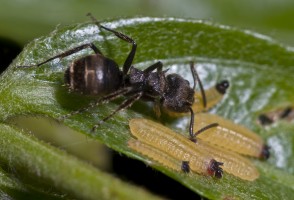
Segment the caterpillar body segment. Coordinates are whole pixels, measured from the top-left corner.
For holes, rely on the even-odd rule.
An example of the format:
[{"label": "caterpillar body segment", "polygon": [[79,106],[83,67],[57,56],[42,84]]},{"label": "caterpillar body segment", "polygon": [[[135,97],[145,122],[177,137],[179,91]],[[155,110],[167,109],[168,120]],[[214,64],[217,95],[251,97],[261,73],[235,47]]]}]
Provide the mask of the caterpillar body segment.
[{"label": "caterpillar body segment", "polygon": [[223,80],[215,85],[215,86],[205,90],[206,100],[206,107],[204,107],[203,100],[201,93],[202,92],[195,92],[194,97],[194,103],[192,107],[194,113],[198,113],[201,112],[206,111],[212,108],[223,99],[225,93],[229,86],[229,82],[227,80]]},{"label": "caterpillar body segment", "polygon": [[[197,173],[202,174],[219,177],[223,176],[222,175],[222,171],[219,166],[219,168],[215,168],[215,163],[212,156],[201,151],[191,149],[191,147],[187,146],[183,141],[189,141],[186,137],[181,136],[182,141],[177,138],[173,138],[174,135],[179,135],[174,132],[159,124],[148,120],[142,119],[132,119],[129,123],[132,135],[136,137],[140,141],[149,145],[156,149],[157,149],[180,161],[189,161],[189,166],[192,171]],[[165,131],[168,131],[167,136],[166,134]]]},{"label": "caterpillar body segment", "polygon": [[195,143],[191,141],[187,138],[158,123],[145,119],[132,119],[129,124],[133,135],[139,140],[144,142],[157,149],[159,149],[174,158],[185,161],[189,161],[190,169],[195,172],[203,174],[211,174],[209,170],[213,169],[213,165],[217,164],[218,168],[217,170],[212,170],[216,178],[222,172],[220,166],[223,163],[222,167],[225,171],[242,179],[252,181],[259,177],[259,173],[253,164],[247,159],[233,152],[230,152],[218,147],[210,145],[200,139]]},{"label": "caterpillar body segment", "polygon": [[188,161],[181,161],[174,158],[164,152],[153,147],[145,143],[135,139],[131,138],[128,142],[128,147],[137,152],[138,152],[143,155],[148,157],[149,158],[166,167],[174,170],[180,172],[180,171],[187,172],[189,165],[190,164],[186,163]]},{"label": "caterpillar body segment", "polygon": [[194,125],[195,130],[197,130],[208,125],[212,123],[218,123],[218,126],[208,129],[202,133],[196,136],[199,138],[211,144],[220,146],[221,147],[241,154],[259,158],[266,159],[269,157],[269,149],[264,143],[263,139],[256,134],[250,130],[242,126],[236,124],[229,120],[227,120],[219,116],[210,114],[200,113],[196,115]]},{"label": "caterpillar body segment", "polygon": [[223,167],[222,165],[223,170],[227,172],[244,180],[253,181],[259,177],[259,173],[258,171],[252,162],[246,158],[234,152],[232,152],[222,148],[208,144],[200,139],[196,141],[198,142],[196,143],[201,143],[203,150],[205,149],[207,153],[214,157],[219,162],[223,163]]}]

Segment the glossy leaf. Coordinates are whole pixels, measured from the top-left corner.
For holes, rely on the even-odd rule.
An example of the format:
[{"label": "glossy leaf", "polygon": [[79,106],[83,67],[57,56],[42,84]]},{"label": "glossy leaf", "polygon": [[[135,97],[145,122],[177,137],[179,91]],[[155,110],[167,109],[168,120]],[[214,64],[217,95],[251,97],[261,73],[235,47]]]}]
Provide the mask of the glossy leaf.
[{"label": "glossy leaf", "polygon": [[[293,137],[286,131],[293,129],[293,125],[288,125],[289,129],[267,130],[257,125],[256,121],[258,114],[276,107],[290,104],[294,101],[292,76],[294,71],[294,55],[293,48],[282,45],[267,37],[259,34],[211,23],[200,21],[169,18],[135,18],[108,22],[103,25],[119,30],[134,38],[138,45],[138,49],[134,63],[136,67],[145,68],[157,60],[161,60],[166,68],[170,68],[169,72],[177,72],[192,81],[189,69],[188,61],[195,61],[197,68],[205,87],[212,86],[217,80],[228,79],[232,85],[225,99],[212,111],[254,130],[272,145],[272,156],[269,161],[255,161],[262,175],[257,180],[252,182],[244,181],[227,174],[221,180],[217,180],[199,175],[187,175],[169,170],[160,166],[154,166],[159,170],[190,188],[201,195],[211,199],[229,198],[236,199],[289,199],[294,190],[293,166]],[[61,116],[88,104],[93,98],[70,93],[63,84],[63,73],[71,61],[81,56],[92,53],[89,49],[65,58],[60,61],[56,60],[37,68],[16,68],[16,66],[35,64],[73,47],[89,42],[94,42],[106,56],[113,58],[121,66],[130,49],[130,45],[107,33],[99,35],[99,29],[91,23],[87,23],[58,28],[49,35],[35,40],[29,44],[1,78],[0,86],[1,104],[1,120],[4,122],[15,116],[28,115],[39,115],[56,119]],[[92,126],[114,109],[122,101],[118,101],[99,106],[91,111],[76,115],[64,120],[64,124],[90,137],[97,139],[111,148],[119,152],[148,163],[148,159],[130,150],[127,146],[127,142],[130,137],[128,122],[132,117],[142,117],[157,120],[152,112],[152,107],[143,102],[138,102],[131,108],[121,112],[98,128],[96,132],[91,132]],[[181,120],[175,121],[167,120],[162,122],[169,126],[186,131],[186,122]],[[278,141],[283,151],[278,151],[275,145]],[[280,163],[281,158],[284,162]]]}]

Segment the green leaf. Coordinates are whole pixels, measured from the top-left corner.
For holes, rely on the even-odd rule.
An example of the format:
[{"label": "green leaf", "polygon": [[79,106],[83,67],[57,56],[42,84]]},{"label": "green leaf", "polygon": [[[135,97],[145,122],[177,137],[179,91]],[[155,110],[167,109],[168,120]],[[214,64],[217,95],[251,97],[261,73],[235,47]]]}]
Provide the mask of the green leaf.
[{"label": "green leaf", "polygon": [[[13,190],[21,192],[25,195],[21,197],[23,198],[26,196],[36,199],[50,197],[53,199],[59,198],[64,199],[73,196],[80,199],[108,199],[112,199],[116,198],[121,199],[135,199],[139,196],[144,199],[158,199],[143,190],[134,186],[126,184],[115,178],[87,164],[80,161],[64,152],[37,140],[35,138],[23,133],[4,124],[0,124],[0,133],[1,137],[0,144],[1,147],[0,152],[1,160],[6,162],[13,170],[23,169],[18,173],[22,173],[29,177],[32,176],[39,177],[39,180],[34,182],[34,185],[38,187],[34,193],[19,183],[2,176],[0,188],[5,191]],[[49,186],[51,189],[52,185],[56,187],[57,192],[51,194],[47,192]],[[47,189],[40,190],[40,185],[45,185],[42,187],[46,188],[47,183]],[[27,177],[24,178],[22,174],[22,179],[26,182]],[[15,192],[11,192],[13,196],[17,197]]]},{"label": "green leaf", "polygon": [[[256,123],[257,116],[264,111],[291,104],[294,100],[292,75],[294,71],[294,57],[293,48],[282,45],[267,37],[259,34],[211,23],[200,21],[169,18],[135,18],[102,23],[108,27],[114,28],[134,38],[138,45],[138,48],[134,62],[135,66],[139,68],[145,68],[157,60],[161,60],[166,68],[170,68],[169,72],[176,72],[191,80],[188,64],[190,60],[197,62],[197,69],[206,88],[212,86],[217,81],[227,79],[231,82],[231,87],[226,97],[212,112],[233,120],[250,128],[262,136],[271,144],[282,144],[277,151],[276,146],[272,146],[273,156],[267,161],[254,161],[261,172],[260,178],[253,182],[244,181],[225,173],[223,179],[219,180],[199,175],[188,175],[172,171],[160,166],[154,166],[159,170],[201,195],[211,199],[229,198],[236,199],[289,199],[294,192],[293,161],[293,135],[288,131],[294,129],[293,125],[278,124],[284,128],[265,130]],[[60,27],[49,35],[35,40],[28,45],[21,54],[1,77],[1,118],[3,123],[14,116],[31,115],[41,115],[56,119],[61,116],[84,106],[93,100],[93,97],[87,97],[68,92],[67,88],[63,85],[63,73],[72,60],[91,53],[91,50],[85,50],[60,60],[56,60],[40,67],[26,68],[15,68],[18,66],[35,64],[74,47],[85,43],[92,42],[107,56],[115,60],[121,67],[130,49],[130,45],[107,33],[99,35],[99,29],[91,23]],[[121,100],[96,107],[89,112],[76,115],[64,120],[64,124],[76,130],[100,141],[116,151],[149,163],[148,159],[130,150],[126,144],[130,136],[128,125],[129,118],[142,117],[156,119],[149,104],[142,102],[138,102],[131,108],[121,112],[105,123],[100,126],[96,132],[91,132],[91,127],[117,107]],[[185,123],[178,121],[166,124],[173,127],[185,127]],[[14,155],[2,153],[3,160],[10,161],[8,157]],[[50,166],[50,162],[44,160],[43,164]],[[5,145],[6,151],[10,151],[9,145]],[[21,167],[30,167],[24,162]],[[28,142],[25,146],[33,145]],[[27,158],[28,163],[32,162]],[[15,164],[11,161],[10,165]]]}]

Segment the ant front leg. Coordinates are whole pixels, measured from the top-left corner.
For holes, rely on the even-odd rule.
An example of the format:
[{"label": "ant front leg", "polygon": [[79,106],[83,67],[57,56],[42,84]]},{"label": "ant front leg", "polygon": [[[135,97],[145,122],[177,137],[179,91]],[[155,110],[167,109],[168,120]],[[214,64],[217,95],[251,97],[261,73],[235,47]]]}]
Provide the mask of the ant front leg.
[{"label": "ant front leg", "polygon": [[191,112],[191,116],[190,120],[189,129],[190,140],[196,143],[197,141],[197,140],[196,136],[201,133],[207,130],[208,129],[215,127],[216,127],[220,124],[216,123],[212,123],[198,130],[194,134],[194,124],[195,118],[194,120],[195,115],[192,109],[193,108],[189,108],[190,112]]},{"label": "ant front leg", "polygon": [[133,39],[128,36],[124,34],[106,27],[100,24],[91,14],[91,13],[86,14],[88,15],[97,26],[106,30],[113,33],[114,34],[119,38],[127,42],[132,44],[132,48],[127,58],[124,63],[123,68],[123,76],[125,77],[127,74],[132,64],[136,51],[137,45]]},{"label": "ant front leg", "polygon": [[88,44],[84,44],[80,46],[79,46],[67,51],[57,55],[51,58],[50,58],[43,62],[39,63],[35,65],[27,66],[17,66],[20,67],[36,67],[34,66],[38,67],[44,64],[46,64],[46,63],[58,58],[60,59],[66,57],[70,55],[78,52],[82,50],[87,48],[91,48],[96,54],[100,54],[102,55],[101,51],[92,43],[86,43]]},{"label": "ant front leg", "polygon": [[145,73],[149,73],[156,69],[157,69],[157,72],[161,72],[162,70],[163,65],[162,62],[159,61],[154,64],[150,66],[143,71]]}]

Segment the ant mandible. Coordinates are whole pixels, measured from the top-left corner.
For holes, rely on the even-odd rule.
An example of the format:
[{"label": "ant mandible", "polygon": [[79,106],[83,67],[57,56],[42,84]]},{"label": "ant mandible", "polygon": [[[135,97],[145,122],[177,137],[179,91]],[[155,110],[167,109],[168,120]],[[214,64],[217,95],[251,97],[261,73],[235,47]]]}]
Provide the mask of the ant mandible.
[{"label": "ant mandible", "polygon": [[63,119],[85,111],[100,104],[108,102],[122,96],[128,97],[119,105],[117,109],[101,120],[100,122],[93,126],[92,131],[95,131],[98,126],[110,118],[119,111],[131,106],[134,102],[140,99],[149,100],[153,101],[157,105],[161,106],[166,109],[175,112],[191,112],[189,131],[190,139],[196,142],[196,135],[210,127],[217,126],[217,124],[211,124],[195,133],[193,129],[194,119],[194,113],[191,107],[194,101],[194,94],[197,81],[198,82],[202,95],[204,107],[206,106],[206,99],[204,89],[192,62],[190,67],[194,82],[193,88],[190,87],[190,83],[178,74],[172,74],[166,75],[167,70],[162,70],[163,64],[159,61],[144,70],[140,70],[132,66],[132,63],[136,52],[137,44],[133,39],[126,35],[101,25],[90,13],[88,15],[98,27],[114,34],[120,39],[132,44],[132,48],[123,65],[122,72],[119,68],[117,63],[113,60],[104,56],[100,50],[92,43],[87,43],[50,58],[45,61],[35,65],[20,67],[38,67],[48,62],[58,58],[60,59],[80,51],[87,48],[91,48],[95,53],[78,59],[72,62],[65,72],[64,78],[66,83],[71,90],[85,94],[101,96],[98,100],[86,107],[62,116]]}]

